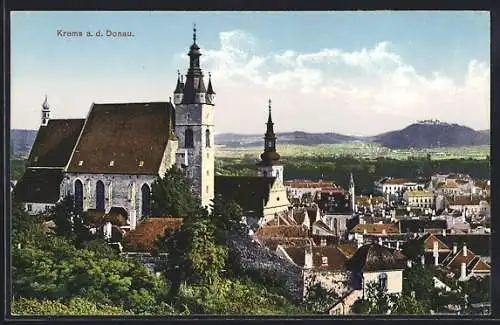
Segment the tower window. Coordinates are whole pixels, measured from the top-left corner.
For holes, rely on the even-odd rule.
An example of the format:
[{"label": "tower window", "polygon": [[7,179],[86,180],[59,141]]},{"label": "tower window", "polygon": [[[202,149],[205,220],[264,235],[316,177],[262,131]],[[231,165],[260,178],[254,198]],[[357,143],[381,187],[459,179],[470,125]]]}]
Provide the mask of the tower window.
[{"label": "tower window", "polygon": [[191,128],[187,128],[185,131],[185,142],[184,147],[187,148],[194,148],[193,130]]},{"label": "tower window", "polygon": [[83,160],[81,160],[78,162],[78,166],[82,166],[83,164]]},{"label": "tower window", "polygon": [[206,133],[206,147],[210,147],[211,146],[210,143],[210,132],[207,128]]},{"label": "tower window", "polygon": [[143,167],[144,165],[144,161],[141,160],[139,163],[139,167]]},{"label": "tower window", "polygon": [[114,161],[113,160],[109,162],[109,166],[114,166]]}]

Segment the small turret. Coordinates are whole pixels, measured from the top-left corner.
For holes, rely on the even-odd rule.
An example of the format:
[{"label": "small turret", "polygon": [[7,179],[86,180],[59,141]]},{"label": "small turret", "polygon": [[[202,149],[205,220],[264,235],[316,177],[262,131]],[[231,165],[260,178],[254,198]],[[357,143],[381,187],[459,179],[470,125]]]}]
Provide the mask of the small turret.
[{"label": "small turret", "polygon": [[174,92],[174,104],[177,105],[181,104],[183,96],[183,91],[184,85],[182,81],[182,75],[181,77],[180,72],[178,69],[177,74],[178,72],[178,78],[176,88]]},{"label": "small turret", "polygon": [[209,79],[208,86],[206,94],[206,103],[208,104],[215,105],[215,96],[216,94],[213,89],[211,81],[211,73],[209,73]]},{"label": "small turret", "polygon": [[42,111],[41,126],[47,126],[48,123],[50,118],[50,107],[47,100],[47,96],[46,95],[43,103],[42,106]]}]

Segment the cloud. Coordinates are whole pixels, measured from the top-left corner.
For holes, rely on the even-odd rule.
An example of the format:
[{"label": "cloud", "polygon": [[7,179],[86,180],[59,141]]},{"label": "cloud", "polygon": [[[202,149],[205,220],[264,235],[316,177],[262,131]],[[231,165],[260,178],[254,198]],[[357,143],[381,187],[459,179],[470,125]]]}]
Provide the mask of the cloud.
[{"label": "cloud", "polygon": [[[489,124],[489,90],[490,76],[488,63],[471,60],[468,67],[463,68],[468,72],[459,80],[436,72],[431,75],[420,73],[391,48],[391,44],[384,41],[362,49],[349,52],[339,48],[327,48],[314,52],[301,53],[292,49],[264,55],[258,54],[259,42],[252,35],[240,30],[220,33],[220,47],[216,49],[202,49],[204,69],[212,71],[214,85],[218,88],[217,127],[219,131],[233,131],[254,132],[262,127],[262,119],[251,112],[257,109],[251,105],[258,105],[260,111],[265,108],[268,97],[282,98],[283,102],[273,99],[276,108],[272,111],[283,116],[275,122],[287,130],[329,131],[353,134],[372,134],[402,127],[419,119],[437,118],[444,121],[461,123],[478,129],[487,128]],[[236,110],[241,121],[241,125],[230,119],[225,119]]]}]

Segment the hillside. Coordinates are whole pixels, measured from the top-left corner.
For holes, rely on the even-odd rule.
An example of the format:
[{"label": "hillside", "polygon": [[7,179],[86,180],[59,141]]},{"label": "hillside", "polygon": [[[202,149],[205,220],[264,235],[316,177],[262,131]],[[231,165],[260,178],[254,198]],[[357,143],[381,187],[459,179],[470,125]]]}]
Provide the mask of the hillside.
[{"label": "hillside", "polygon": [[[326,133],[310,133],[299,131],[292,132],[278,133],[276,135],[278,139],[279,143],[286,144],[306,145],[327,144],[333,144],[358,140],[360,138],[330,132]],[[216,134],[216,144],[228,147],[249,147],[262,146],[263,142],[263,135],[247,135],[231,133],[224,133],[220,134]]]},{"label": "hillside", "polygon": [[381,144],[384,146],[395,149],[412,148],[454,147],[464,146],[485,145],[490,144],[490,135],[489,130],[476,131],[468,127],[456,124],[451,124],[439,122],[431,123],[420,123],[412,124],[401,130],[388,132],[374,137],[373,141]]},{"label": "hillside", "polygon": [[11,156],[16,157],[27,157],[31,150],[31,148],[35,140],[37,134],[37,130],[33,130],[11,129]]},{"label": "hillside", "polygon": [[[489,145],[490,141],[490,131],[486,130],[476,131],[468,127],[456,124],[452,124],[435,121],[423,121],[409,125],[403,129],[380,134],[379,135],[362,137],[348,136],[336,133],[310,133],[297,131],[277,134],[279,144],[309,145],[328,144],[334,144],[354,141],[375,142],[391,149],[449,147],[459,147],[481,145]],[[259,147],[263,145],[263,135],[247,135],[231,133],[216,134],[216,144],[231,148],[238,147]]]}]

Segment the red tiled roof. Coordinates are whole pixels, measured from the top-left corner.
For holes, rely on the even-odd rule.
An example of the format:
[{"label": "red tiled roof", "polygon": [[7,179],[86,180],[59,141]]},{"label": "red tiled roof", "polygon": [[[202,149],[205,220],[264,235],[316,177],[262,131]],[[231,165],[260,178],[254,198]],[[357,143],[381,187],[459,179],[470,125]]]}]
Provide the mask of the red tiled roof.
[{"label": "red tiled roof", "polygon": [[[316,247],[312,246],[312,260],[314,269],[329,270],[341,270],[345,269],[345,265],[347,258],[336,246],[332,246]],[[301,247],[284,247],[285,251],[290,257],[294,263],[303,268],[305,264],[305,254],[307,246]],[[323,257],[327,257],[327,263],[325,266],[323,263]]]},{"label": "red tiled roof", "polygon": [[429,233],[429,234],[425,240],[424,243],[424,249],[427,250],[433,250],[434,248],[434,241],[437,241],[438,245],[438,250],[447,250],[449,251],[450,249],[446,244],[441,241],[435,236],[431,233]]},{"label": "red tiled roof", "polygon": [[266,247],[274,251],[277,247],[279,245],[291,247],[303,246],[312,244],[312,242],[310,238],[305,238],[301,237],[297,238],[289,237],[270,237],[258,238],[257,236],[258,243],[259,241],[261,245]]},{"label": "red tiled roof", "polygon": [[298,226],[264,226],[259,228],[255,234],[259,239],[266,237],[289,237],[296,238],[300,237],[304,238],[308,237],[308,232],[307,228],[302,225]]},{"label": "red tiled roof", "polygon": [[170,102],[152,102],[150,103],[94,104],[88,116],[70,162],[68,172],[93,173],[153,174],[157,174],[170,136],[171,125],[170,121],[174,108]]},{"label": "red tiled roof", "polygon": [[363,234],[365,229],[366,229],[367,234],[382,234],[383,230],[385,230],[386,234],[398,234],[400,233],[398,225],[390,223],[391,224],[358,224],[353,230],[353,232]]},{"label": "red tiled roof", "polygon": [[165,217],[151,217],[146,220],[138,225],[135,229],[127,233],[126,236],[128,242],[131,246],[135,246],[138,250],[145,251],[150,251],[153,247],[154,241],[160,236],[165,235],[167,231],[177,230],[182,226],[183,220],[182,218]]},{"label": "red tiled roof", "polygon": [[454,196],[456,197],[450,199],[449,204],[452,205],[479,205],[480,201],[482,200],[480,197],[474,196],[472,198],[469,196]]},{"label": "red tiled roof", "polygon": [[451,268],[458,269],[462,268],[461,267],[461,263],[466,263],[466,266],[476,258],[476,256],[473,252],[468,249],[467,250],[467,255],[463,257],[463,248],[461,248],[457,250],[457,252],[451,259],[447,266]]},{"label": "red tiled roof", "polygon": [[358,248],[357,243],[346,243],[344,244],[340,244],[337,246],[340,251],[348,258],[352,257],[356,252]]}]

